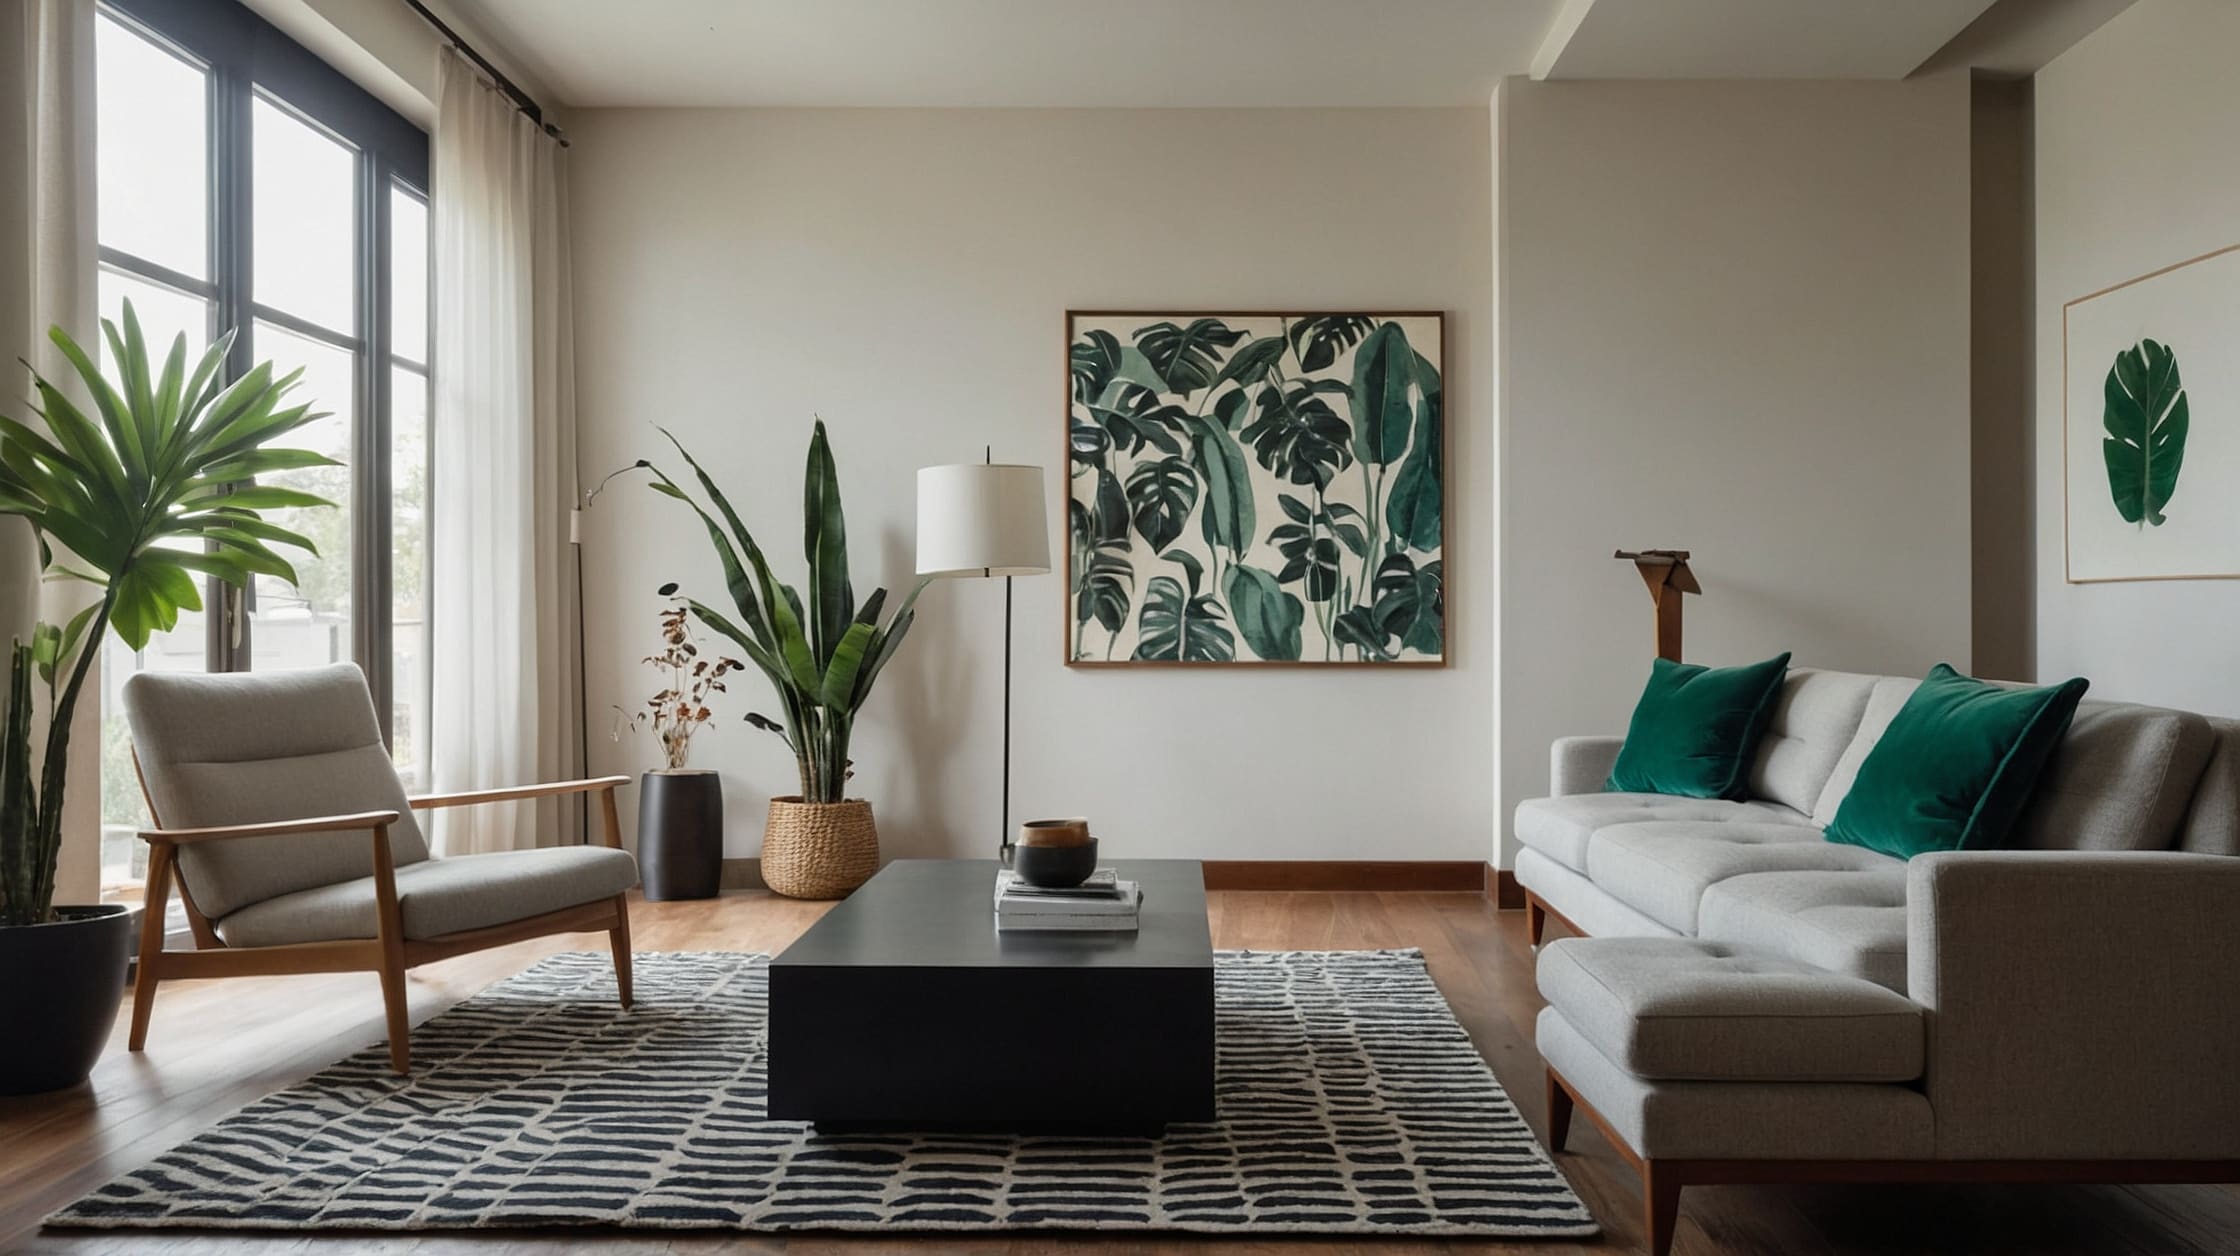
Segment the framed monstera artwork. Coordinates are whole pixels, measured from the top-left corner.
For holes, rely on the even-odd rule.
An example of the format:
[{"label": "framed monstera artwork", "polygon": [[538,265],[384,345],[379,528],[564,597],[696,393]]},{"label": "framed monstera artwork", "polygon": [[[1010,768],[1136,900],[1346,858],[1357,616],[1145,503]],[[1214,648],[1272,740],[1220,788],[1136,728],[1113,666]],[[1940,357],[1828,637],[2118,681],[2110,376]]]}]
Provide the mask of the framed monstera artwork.
[{"label": "framed monstera artwork", "polygon": [[1067,314],[1067,458],[1069,482],[1065,649],[1069,665],[1438,666],[1446,656],[1444,320],[1440,313],[1273,313],[1074,311]]},{"label": "framed monstera artwork", "polygon": [[2231,349],[2240,339],[2240,244],[2151,272],[2070,301],[2063,311],[2065,560],[2070,583],[2240,577],[2240,359]]}]

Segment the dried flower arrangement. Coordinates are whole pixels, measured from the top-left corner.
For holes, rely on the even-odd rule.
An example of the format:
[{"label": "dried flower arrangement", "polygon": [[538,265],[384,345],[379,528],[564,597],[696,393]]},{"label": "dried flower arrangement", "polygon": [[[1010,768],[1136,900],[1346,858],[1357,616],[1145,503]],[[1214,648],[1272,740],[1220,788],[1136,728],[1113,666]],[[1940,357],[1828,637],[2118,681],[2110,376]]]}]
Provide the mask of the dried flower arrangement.
[{"label": "dried flower arrangement", "polygon": [[647,700],[643,711],[627,712],[617,705],[618,725],[614,734],[619,741],[620,723],[626,721],[633,730],[652,729],[659,738],[669,771],[682,771],[688,763],[691,739],[713,715],[707,703],[710,695],[728,691],[722,677],[745,666],[731,657],[702,657],[689,624],[689,613],[685,600],[676,596],[677,584],[662,585],[658,592],[670,599],[670,606],[662,611],[659,618],[663,647],[660,652],[641,660],[664,675],[665,686]]}]

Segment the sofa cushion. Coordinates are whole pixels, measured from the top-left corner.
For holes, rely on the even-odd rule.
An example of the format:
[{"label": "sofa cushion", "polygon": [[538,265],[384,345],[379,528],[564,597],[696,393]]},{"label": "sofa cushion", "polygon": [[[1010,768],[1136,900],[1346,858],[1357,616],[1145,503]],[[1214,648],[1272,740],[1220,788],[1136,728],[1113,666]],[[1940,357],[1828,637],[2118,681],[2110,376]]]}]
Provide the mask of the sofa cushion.
[{"label": "sofa cushion", "polygon": [[1765,732],[1761,738],[1749,778],[1750,796],[1779,803],[1803,814],[1811,812],[1837,761],[1854,738],[1878,677],[1852,673],[1799,669],[1789,672]]},{"label": "sofa cushion", "polygon": [[1900,993],[1906,991],[1907,951],[1906,869],[1894,860],[1884,867],[1838,871],[1788,871],[1745,874],[1724,880],[1706,890],[1699,904],[1697,937],[1748,946],[1822,969],[1863,979]]},{"label": "sofa cushion", "polygon": [[1789,823],[1803,830],[1802,837],[1818,838],[1817,830],[1808,829],[1805,816],[1773,803],[1741,803],[1716,799],[1692,799],[1642,793],[1591,793],[1523,801],[1516,808],[1513,831],[1520,844],[1535,850],[1576,871],[1585,872],[1589,838],[1598,829],[1612,825],[1658,820],[1734,821],[1743,820],[1760,823]]},{"label": "sofa cushion", "polygon": [[[627,852],[601,846],[562,846],[432,859],[396,869],[395,878],[405,938],[422,940],[511,922],[617,895],[638,882],[635,862]],[[373,878],[368,877],[271,898],[219,920],[216,931],[229,946],[258,946],[378,937]]]},{"label": "sofa cushion", "polygon": [[1831,821],[1854,783],[1861,764],[1920,682],[1914,679],[1897,677],[1876,677],[1853,738],[1839,757],[1810,812],[1812,823],[1823,827]]},{"label": "sofa cushion", "polygon": [[1656,658],[1606,787],[1613,791],[1640,791],[1687,797],[1741,799],[1747,796],[1748,774],[1759,742],[1778,698],[1790,656],[1787,652],[1759,663],[1729,668],[1712,668]]},{"label": "sofa cushion", "polygon": [[2062,741],[2089,682],[2079,677],[2052,686],[2018,689],[1973,679],[1942,663],[1933,667],[1863,761],[1851,790],[1826,829],[1829,841],[1860,845],[1902,858],[1939,850],[1989,850],[2005,847],[2045,765]]},{"label": "sofa cushion", "polygon": [[2215,744],[2195,789],[2176,843],[2179,849],[2192,853],[2240,855],[2240,720],[2213,718],[2208,720]]},{"label": "sofa cushion", "polygon": [[1885,1083],[1653,1082],[1628,1073],[1590,1043],[1553,1006],[1540,1011],[1535,1042],[1544,1059],[1638,1156],[1661,1159],[1744,1160],[1924,1160],[1935,1154],[1934,1122],[1928,1101],[1914,1086]]},{"label": "sofa cushion", "polygon": [[2129,704],[2091,703],[2081,704],[2068,731],[2042,771],[2030,803],[2018,821],[2010,845],[2038,849],[2105,850],[2163,850],[2171,847],[2216,740],[2207,719],[2192,713]]},{"label": "sofa cushion", "polygon": [[1616,825],[1598,830],[1589,843],[1586,872],[1599,888],[1653,919],[1686,935],[1697,933],[1699,899],[1709,887],[1728,878],[1749,873],[1788,870],[1843,870],[1891,865],[1896,861],[1863,848],[1826,842],[1811,827],[1775,823],[1675,821]]},{"label": "sofa cushion", "polygon": [[1692,939],[1589,938],[1556,940],[1543,948],[1536,966],[1540,994],[1589,1042],[1632,1075],[1653,1080],[1868,1082],[1906,1082],[1921,1076],[1924,1057],[1923,1011],[1909,1000],[1878,985],[1747,947]]}]

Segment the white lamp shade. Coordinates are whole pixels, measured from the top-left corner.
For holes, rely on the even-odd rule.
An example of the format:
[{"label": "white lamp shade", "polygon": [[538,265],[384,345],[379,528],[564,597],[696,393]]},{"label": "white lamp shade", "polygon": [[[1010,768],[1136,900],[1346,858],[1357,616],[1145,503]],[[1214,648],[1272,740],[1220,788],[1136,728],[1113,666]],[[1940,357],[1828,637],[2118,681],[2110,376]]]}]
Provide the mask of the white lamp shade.
[{"label": "white lamp shade", "polygon": [[1015,465],[959,464],[919,469],[917,481],[917,571],[922,576],[1008,576],[1042,574],[1051,570],[1042,467]]}]

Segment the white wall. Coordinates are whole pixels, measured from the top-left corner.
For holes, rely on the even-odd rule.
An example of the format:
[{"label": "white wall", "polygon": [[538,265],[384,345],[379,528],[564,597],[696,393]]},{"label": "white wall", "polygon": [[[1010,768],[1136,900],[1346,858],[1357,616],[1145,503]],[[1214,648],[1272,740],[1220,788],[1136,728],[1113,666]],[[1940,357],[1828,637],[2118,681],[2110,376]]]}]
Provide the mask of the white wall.
[{"label": "white wall", "polygon": [[2240,667],[2235,666],[2234,625],[2240,622],[2240,581],[2174,581],[2072,585],[2064,583],[2062,306],[2076,297],[2240,240],[2240,78],[2232,73],[2231,53],[2240,46],[2240,7],[2227,0],[2157,0],[2130,8],[2042,70],[2036,79],[2036,422],[2038,669],[2041,677],[2088,676],[2095,696],[2166,704],[2224,715],[2240,715]]},{"label": "white wall", "polygon": [[[571,116],[582,468],[587,483],[641,455],[672,464],[652,426],[668,424],[710,464],[779,563],[799,572],[801,460],[813,412],[830,423],[847,502],[859,589],[910,578],[915,467],[981,456],[1048,465],[1054,508],[1060,503],[1066,308],[1434,308],[1448,312],[1450,668],[1391,672],[1070,670],[1061,665],[1062,577],[1018,581],[1014,816],[1087,813],[1117,853],[1218,858],[1484,859],[1491,849],[1494,680],[1488,114],[1483,109],[1327,111],[582,111]],[[889,855],[984,854],[997,842],[1002,586],[970,580],[929,590],[916,631],[872,698],[855,744],[859,793],[874,800]],[[605,739],[611,704],[639,700],[661,581],[719,595],[721,578],[696,527],[675,503],[618,480],[585,520],[593,769],[638,770],[653,760],[644,738]],[[771,710],[762,680],[748,674],[695,760],[725,772],[731,855],[758,850],[764,800],[795,787],[781,743],[736,721],[746,709]]]},{"label": "white wall", "polygon": [[1706,592],[1686,605],[1686,656],[1693,662],[1736,664],[1792,649],[1798,664],[1917,674],[1938,661],[1970,662],[1969,97],[1965,75],[1902,83],[1504,83],[1500,102],[1503,349],[1501,814],[1546,788],[1549,740],[1568,733],[1622,732],[1653,653],[1649,598],[1630,565],[1611,560],[1614,548],[1688,548]]}]

